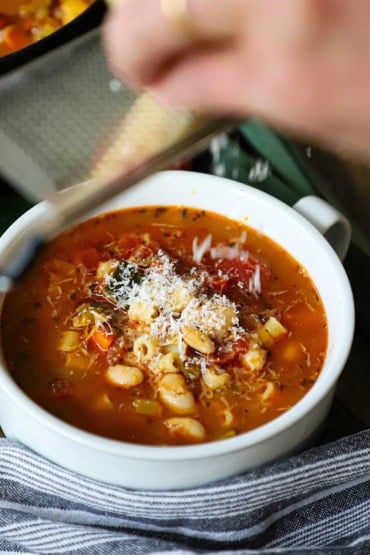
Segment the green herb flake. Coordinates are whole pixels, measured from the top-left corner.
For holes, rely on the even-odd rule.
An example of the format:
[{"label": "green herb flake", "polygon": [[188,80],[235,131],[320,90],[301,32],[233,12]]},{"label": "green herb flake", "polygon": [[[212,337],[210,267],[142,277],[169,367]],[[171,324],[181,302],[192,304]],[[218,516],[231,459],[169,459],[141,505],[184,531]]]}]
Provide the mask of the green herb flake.
[{"label": "green herb flake", "polygon": [[105,289],[105,294],[110,298],[116,302],[124,300],[122,291],[123,289],[132,288],[134,284],[140,284],[144,276],[144,275],[137,265],[125,260],[121,260],[112,275]]}]

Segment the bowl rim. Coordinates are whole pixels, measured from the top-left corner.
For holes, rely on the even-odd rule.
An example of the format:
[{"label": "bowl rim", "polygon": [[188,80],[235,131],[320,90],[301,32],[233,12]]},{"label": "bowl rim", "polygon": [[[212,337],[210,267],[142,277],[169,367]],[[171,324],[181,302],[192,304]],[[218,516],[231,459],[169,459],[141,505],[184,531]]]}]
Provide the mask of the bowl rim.
[{"label": "bowl rim", "polygon": [[[50,413],[26,395],[17,384],[6,367],[0,343],[0,388],[25,412],[44,427],[70,441],[107,453],[133,459],[165,461],[200,459],[228,454],[260,445],[281,432],[286,431],[313,410],[326,396],[335,385],[344,367],[352,345],[354,332],[355,316],[353,296],[349,280],[342,264],[331,246],[312,224],[292,208],[273,196],[249,185],[245,185],[226,178],[190,171],[171,170],[160,172],[138,184],[138,186],[175,176],[192,181],[196,177],[197,186],[203,182],[214,181],[240,191],[247,196],[252,196],[273,204],[288,217],[312,235],[320,242],[320,251],[334,266],[341,284],[342,298],[347,304],[347,322],[337,342],[336,349],[329,366],[320,375],[310,390],[294,405],[287,411],[261,426],[227,439],[183,446],[155,446],[131,443],[102,436],[86,431],[66,422]],[[14,221],[0,238],[0,258],[2,248],[9,244],[13,238],[33,224],[48,204],[44,201],[35,205]],[[0,320],[4,295],[0,296]],[[116,209],[101,210],[101,213],[108,213]],[[94,216],[88,214],[86,220]]]}]

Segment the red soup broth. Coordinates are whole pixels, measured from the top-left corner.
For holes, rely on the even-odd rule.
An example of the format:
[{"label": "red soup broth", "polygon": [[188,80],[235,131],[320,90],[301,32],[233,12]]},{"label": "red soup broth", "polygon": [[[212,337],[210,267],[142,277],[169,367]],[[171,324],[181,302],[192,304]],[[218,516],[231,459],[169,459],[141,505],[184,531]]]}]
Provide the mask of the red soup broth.
[{"label": "red soup broth", "polygon": [[49,244],[20,286],[5,297],[1,333],[6,362],[19,387],[39,405],[59,418],[85,430],[108,437],[141,444],[158,445],[180,445],[224,439],[261,426],[287,411],[307,393],[319,375],[327,350],[327,321],[322,301],[306,270],[275,242],[243,224],[208,211],[173,206],[126,209],[96,217],[67,230]]}]

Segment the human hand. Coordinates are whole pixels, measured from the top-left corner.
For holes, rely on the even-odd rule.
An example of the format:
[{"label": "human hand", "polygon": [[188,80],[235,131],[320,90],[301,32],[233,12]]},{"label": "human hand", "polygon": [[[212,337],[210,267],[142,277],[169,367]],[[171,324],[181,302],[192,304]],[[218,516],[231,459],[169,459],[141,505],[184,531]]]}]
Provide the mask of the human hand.
[{"label": "human hand", "polygon": [[366,0],[251,0],[188,0],[189,11],[196,31],[192,36],[180,32],[162,12],[159,0],[125,0],[111,10],[104,27],[104,40],[109,60],[115,72],[136,88],[148,88],[166,103],[212,113],[227,113],[242,117],[257,116],[276,126],[370,160],[370,2]]}]

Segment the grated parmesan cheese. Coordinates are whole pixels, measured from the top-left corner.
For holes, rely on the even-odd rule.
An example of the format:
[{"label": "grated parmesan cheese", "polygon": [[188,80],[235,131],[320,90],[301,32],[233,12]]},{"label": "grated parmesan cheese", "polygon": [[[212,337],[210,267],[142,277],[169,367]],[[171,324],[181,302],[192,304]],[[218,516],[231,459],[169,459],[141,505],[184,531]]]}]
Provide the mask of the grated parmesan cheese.
[{"label": "grated parmesan cheese", "polygon": [[213,171],[218,176],[222,177],[226,175],[227,171],[226,165],[222,159],[222,153],[229,143],[229,139],[227,134],[223,133],[213,138],[210,144],[210,152],[212,157],[212,161]]},{"label": "grated parmesan cheese", "polygon": [[261,265],[257,264],[253,275],[249,280],[248,287],[249,292],[253,295],[257,296],[262,292],[261,273],[260,266]]},{"label": "grated parmesan cheese", "polygon": [[231,246],[223,245],[214,247],[210,250],[210,254],[211,258],[216,260],[221,258],[230,260],[238,258],[243,262],[247,262],[249,258],[249,251],[241,248],[239,244],[235,244],[237,245]]},{"label": "grated parmesan cheese", "polygon": [[269,176],[271,172],[269,163],[267,160],[260,159],[256,160],[254,166],[250,170],[248,175],[248,179],[252,182],[260,183],[266,180]]},{"label": "grated parmesan cheese", "polygon": [[198,246],[198,237],[194,237],[192,245],[193,259],[196,263],[200,264],[201,261],[206,252],[210,249],[212,241],[212,235],[210,234],[205,237],[205,238]]},{"label": "grated parmesan cheese", "polygon": [[[238,339],[240,330],[237,306],[224,295],[216,294],[209,296],[202,292],[203,280],[194,277],[194,272],[181,276],[176,273],[175,265],[163,251],[159,251],[155,263],[144,271],[144,275],[140,282],[136,283],[132,281],[132,269],[139,269],[136,265],[128,266],[120,273],[119,280],[110,276],[106,278],[108,283],[114,285],[116,298],[118,307],[130,307],[135,303],[154,304],[158,310],[151,320],[150,325],[150,335],[157,338],[162,345],[170,345],[176,343],[182,360],[186,360],[186,348],[182,336],[182,328],[186,326],[195,328],[215,339],[221,344]],[[203,243],[202,250],[208,249],[211,242],[211,235]]]}]

